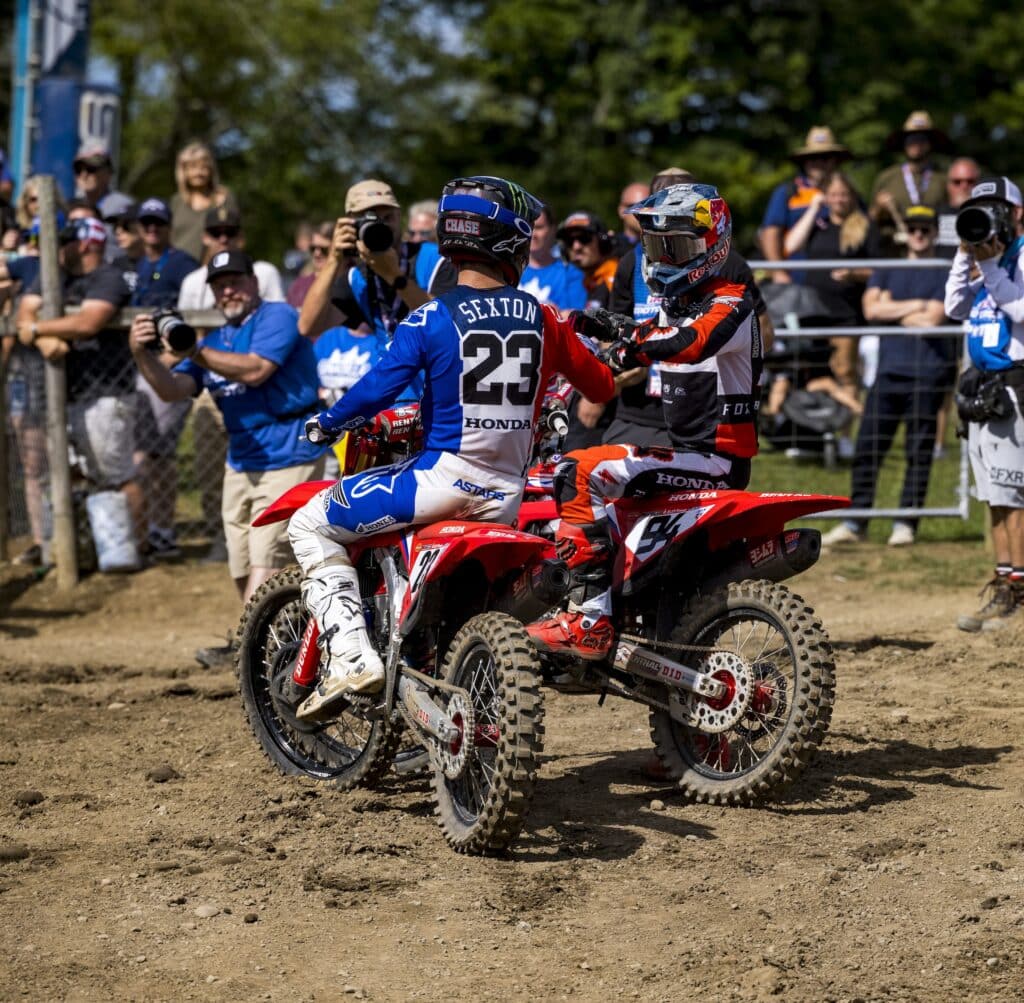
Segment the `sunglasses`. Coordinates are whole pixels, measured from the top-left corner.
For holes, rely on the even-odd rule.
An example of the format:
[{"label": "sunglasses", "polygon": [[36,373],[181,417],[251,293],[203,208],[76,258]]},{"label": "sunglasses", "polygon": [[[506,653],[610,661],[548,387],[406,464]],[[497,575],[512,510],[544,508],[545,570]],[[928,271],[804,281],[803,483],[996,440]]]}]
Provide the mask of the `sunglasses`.
[{"label": "sunglasses", "polygon": [[314,244],[310,246],[310,254],[315,257],[320,256],[326,256],[330,250],[330,245],[318,245]]},{"label": "sunglasses", "polygon": [[436,238],[436,229],[419,229],[408,231],[410,237],[414,237],[423,240],[432,240]]},{"label": "sunglasses", "polygon": [[96,166],[82,163],[78,163],[73,165],[74,172],[77,174],[87,173],[85,174],[94,174],[105,168],[101,166]]},{"label": "sunglasses", "polygon": [[566,235],[565,241],[567,245],[571,247],[577,243],[586,246],[590,244],[596,240],[597,235],[589,232],[579,232]]},{"label": "sunglasses", "polygon": [[930,235],[934,232],[934,228],[930,226],[912,225],[907,227],[908,234],[925,235]]},{"label": "sunglasses", "polygon": [[232,239],[239,234],[241,228],[235,227],[215,227],[207,230],[206,232],[215,239]]},{"label": "sunglasses", "polygon": [[978,182],[978,178],[957,178],[949,177],[949,183],[957,186],[964,185],[970,185],[972,186]]},{"label": "sunglasses", "polygon": [[138,222],[143,229],[160,228],[170,226],[169,222],[159,218],[150,217],[139,218]]}]

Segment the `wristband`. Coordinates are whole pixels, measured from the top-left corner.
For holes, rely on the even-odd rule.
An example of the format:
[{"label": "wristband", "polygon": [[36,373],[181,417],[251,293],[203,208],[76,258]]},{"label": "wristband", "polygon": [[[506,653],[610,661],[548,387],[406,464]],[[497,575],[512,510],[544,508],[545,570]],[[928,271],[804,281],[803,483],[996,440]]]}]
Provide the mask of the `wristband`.
[{"label": "wristband", "polygon": [[409,278],[407,275],[401,274],[392,282],[392,286],[396,291],[401,292],[408,286]]},{"label": "wristband", "polygon": [[33,321],[30,326],[30,333],[34,341],[38,336],[38,322]]}]

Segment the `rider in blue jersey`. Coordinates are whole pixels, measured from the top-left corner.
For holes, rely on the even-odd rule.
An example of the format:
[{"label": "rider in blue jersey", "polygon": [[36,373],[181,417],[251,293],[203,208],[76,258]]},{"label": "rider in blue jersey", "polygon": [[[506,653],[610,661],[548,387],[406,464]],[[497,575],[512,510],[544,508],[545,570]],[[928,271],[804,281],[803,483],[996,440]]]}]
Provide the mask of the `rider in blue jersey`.
[{"label": "rider in blue jersey", "polygon": [[460,270],[457,289],[421,306],[399,325],[381,360],[334,405],[307,423],[307,435],[315,442],[361,426],[394,401],[418,371],[426,376],[421,411],[424,433],[424,451],[403,462],[346,477],[317,495],[291,518],[289,531],[295,555],[307,577],[302,588],[305,602],[317,620],[328,655],[318,685],[297,710],[301,718],[321,718],[346,691],[363,692],[379,689],[385,675],[381,660],[368,637],[360,599],[358,577],[345,545],[380,531],[452,518],[512,522],[519,506],[533,440],[533,431],[548,380],[557,372],[571,373],[573,381],[592,400],[605,401],[615,393],[612,373],[583,346],[569,321],[560,320],[556,310],[515,288],[527,259],[532,223],[541,205],[520,186],[497,178],[475,177],[453,180],[444,189],[438,216],[439,248]]}]

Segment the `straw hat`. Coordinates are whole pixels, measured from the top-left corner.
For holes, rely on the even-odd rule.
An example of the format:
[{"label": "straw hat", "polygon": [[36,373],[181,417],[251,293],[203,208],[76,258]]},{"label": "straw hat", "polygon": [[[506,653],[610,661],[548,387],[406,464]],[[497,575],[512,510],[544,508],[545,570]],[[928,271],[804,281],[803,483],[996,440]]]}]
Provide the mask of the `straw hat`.
[{"label": "straw hat", "polygon": [[852,155],[847,147],[837,141],[830,127],[826,126],[813,126],[806,135],[804,146],[794,151],[790,158],[799,161],[807,157],[822,156],[833,157],[840,160],[850,159]]},{"label": "straw hat", "polygon": [[952,145],[948,135],[943,131],[935,127],[930,115],[925,109],[911,112],[902,128],[894,131],[889,135],[886,141],[886,148],[893,150],[902,150],[905,138],[909,133],[927,133],[933,149],[937,151],[949,151]]}]

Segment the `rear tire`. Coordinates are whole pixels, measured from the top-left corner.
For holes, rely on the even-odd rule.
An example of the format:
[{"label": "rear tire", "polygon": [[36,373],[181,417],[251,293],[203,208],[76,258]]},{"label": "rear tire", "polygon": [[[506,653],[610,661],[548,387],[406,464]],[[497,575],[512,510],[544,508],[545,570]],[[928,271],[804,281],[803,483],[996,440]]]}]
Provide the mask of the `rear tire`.
[{"label": "rear tire", "polygon": [[[458,852],[481,854],[507,850],[519,836],[534,792],[543,740],[543,703],[539,683],[539,657],[522,624],[509,615],[492,612],[475,615],[458,631],[448,648],[443,665],[443,679],[470,692],[476,726],[474,734],[463,737],[474,744],[462,776],[451,781],[435,765],[433,779],[439,824],[448,843]],[[482,744],[495,738],[495,745]]]},{"label": "rear tire", "polygon": [[330,782],[344,791],[358,785],[371,786],[388,772],[399,732],[382,718],[371,721],[347,709],[330,721],[313,724],[298,721],[291,710],[274,693],[274,682],[291,671],[309,616],[299,590],[304,575],[296,566],[277,573],[255,592],[244,609],[238,631],[239,643],[236,667],[243,708],[248,724],[265,754],[282,773]]},{"label": "rear tire", "polygon": [[[834,659],[828,637],[811,607],[782,584],[748,580],[717,590],[700,600],[680,618],[669,639],[676,643],[728,649],[740,654],[751,666],[754,687],[749,711],[731,728],[719,734],[704,734],[673,719],[666,711],[651,710],[651,735],[660,761],[688,800],[721,805],[748,805],[777,795],[803,772],[822,743],[830,723],[834,699]],[[682,658],[694,665],[701,655],[682,653]]]}]

